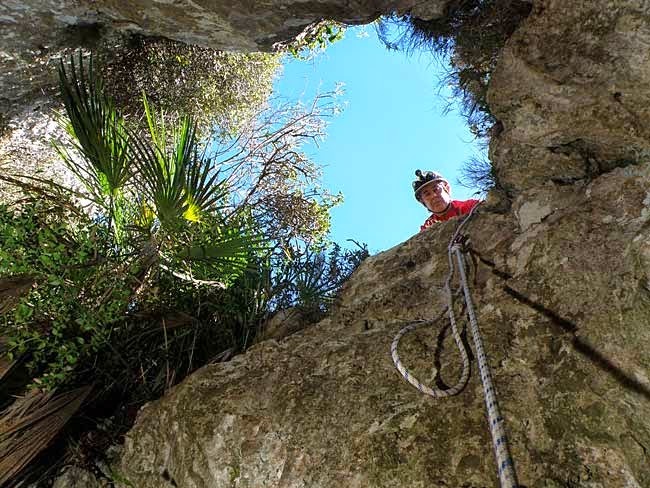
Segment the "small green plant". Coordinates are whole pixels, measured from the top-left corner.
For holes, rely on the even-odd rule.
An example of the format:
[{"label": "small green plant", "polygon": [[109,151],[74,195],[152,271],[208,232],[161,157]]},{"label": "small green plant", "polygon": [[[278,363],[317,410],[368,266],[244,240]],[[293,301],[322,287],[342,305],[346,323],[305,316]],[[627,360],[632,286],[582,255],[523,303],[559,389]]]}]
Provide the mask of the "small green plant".
[{"label": "small green plant", "polygon": [[34,202],[18,210],[11,210],[5,206],[0,206],[0,268],[3,276],[27,275],[33,278],[33,285],[28,293],[20,299],[13,310],[3,316],[2,335],[7,337],[10,357],[28,354],[28,366],[36,375],[35,383],[47,389],[66,383],[72,378],[77,367],[105,346],[113,331],[123,319],[129,300],[132,285],[125,265],[118,264],[117,257],[98,253],[104,238],[101,228],[91,221],[70,223],[69,214],[62,210]]},{"label": "small green plant", "polygon": [[134,116],[142,114],[140,99],[141,91],[146,91],[149,100],[163,112],[168,122],[186,116],[192,117],[196,122],[200,133],[209,134],[217,127],[224,132],[234,135],[266,103],[272,92],[273,82],[281,64],[280,54],[264,53],[230,53],[162,38],[143,37],[135,35],[116,47],[109,58],[100,67],[102,76],[105,80],[106,92],[126,116]]},{"label": "small green plant", "polygon": [[54,146],[69,170],[84,184],[91,200],[107,212],[108,226],[113,228],[119,240],[124,229],[123,214],[124,192],[133,172],[133,157],[130,147],[129,135],[123,118],[116,109],[111,99],[105,96],[101,80],[96,75],[91,57],[88,64],[88,71],[84,70],[83,59],[80,53],[77,66],[72,55],[70,59],[70,69],[66,70],[62,60],[59,67],[59,83],[67,117],[61,116],[60,123],[64,126],[69,137],[67,145],[54,141]]},{"label": "small green plant", "polygon": [[271,301],[278,310],[295,306],[318,313],[323,313],[329,310],[342,284],[349,278],[352,273],[369,254],[366,246],[357,244],[357,249],[345,249],[335,242],[325,246],[310,247],[288,246],[284,248],[284,255],[280,257],[282,264],[277,268],[282,271],[274,276],[274,287],[276,291]]},{"label": "small green plant", "polygon": [[345,25],[341,23],[326,20],[317,23],[305,29],[305,31],[292,42],[284,46],[295,58],[305,60],[312,58],[314,54],[323,51],[331,44],[343,39],[345,32]]},{"label": "small green plant", "polygon": [[[223,272],[230,256],[234,274],[242,268],[242,257],[256,246],[255,239],[237,222],[230,226],[219,215],[220,206],[230,191],[212,160],[206,157],[197,135],[197,127],[190,117],[184,117],[170,128],[162,115],[156,113],[144,95],[143,100],[149,138],[126,126],[124,120],[110,98],[103,94],[103,86],[95,74],[91,58],[86,72],[81,55],[77,64],[72,57],[69,70],[61,63],[59,77],[67,114],[70,151],[62,143],[56,145],[67,166],[84,183],[94,201],[105,214],[116,245],[127,251],[134,245],[135,251],[148,254],[144,257],[151,267],[158,263],[169,269],[172,262],[214,259],[221,262]],[[201,234],[206,220],[214,227],[209,252],[203,246],[198,250],[192,247],[195,233]]]}]

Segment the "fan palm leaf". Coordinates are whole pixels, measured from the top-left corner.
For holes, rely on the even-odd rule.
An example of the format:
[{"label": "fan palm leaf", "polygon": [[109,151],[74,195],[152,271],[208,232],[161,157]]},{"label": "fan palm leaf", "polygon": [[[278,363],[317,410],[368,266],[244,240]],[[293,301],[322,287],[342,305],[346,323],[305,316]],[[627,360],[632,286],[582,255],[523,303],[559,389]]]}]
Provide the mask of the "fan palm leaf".
[{"label": "fan palm leaf", "polygon": [[54,143],[55,147],[68,167],[100,201],[106,201],[107,196],[110,202],[126,184],[132,176],[130,142],[128,132],[125,127],[124,120],[116,109],[111,99],[104,94],[101,80],[94,74],[92,56],[89,60],[87,74],[81,53],[77,65],[71,55],[69,72],[61,59],[59,70],[59,84],[68,120],[66,126],[73,147],[83,158],[74,158],[62,144]]},{"label": "fan palm leaf", "polygon": [[216,264],[222,267],[231,268],[238,271],[246,268],[250,255],[260,249],[259,241],[244,233],[240,233],[232,230],[229,234],[224,236],[217,242],[205,245],[190,245],[180,251],[178,256],[190,262]]},{"label": "fan palm leaf", "polygon": [[146,118],[153,145],[147,144],[143,141],[136,141],[135,152],[147,197],[151,200],[161,223],[169,228],[176,229],[185,221],[200,221],[202,215],[215,210],[217,204],[227,193],[224,182],[219,180],[219,172],[214,170],[210,160],[205,157],[205,153],[199,154],[199,144],[195,124],[190,117],[184,117],[170,133],[164,123],[164,117],[156,117],[145,95],[143,96]]},{"label": "fan palm leaf", "polygon": [[265,246],[263,238],[250,232],[246,227],[230,226],[223,225],[211,226],[202,223],[197,225],[205,227],[203,236],[198,235],[192,240],[175,248],[173,256],[168,261],[174,268],[182,270],[184,275],[193,277],[193,281],[219,281],[223,288],[240,276],[263,251]]},{"label": "fan palm leaf", "polygon": [[151,146],[143,141],[139,141],[134,144],[134,149],[145,195],[152,202],[153,210],[162,224],[167,227],[176,227],[187,207],[184,188],[184,181],[183,168],[176,166],[172,160],[165,157],[164,153],[156,146]]},{"label": "fan palm leaf", "polygon": [[187,220],[194,221],[199,221],[201,218],[201,214],[215,210],[218,206],[218,202],[222,200],[228,193],[227,185],[224,180],[219,180],[220,173],[212,168],[211,160],[203,157],[194,157],[190,164],[186,174],[185,191],[186,189],[188,208],[184,215]]}]

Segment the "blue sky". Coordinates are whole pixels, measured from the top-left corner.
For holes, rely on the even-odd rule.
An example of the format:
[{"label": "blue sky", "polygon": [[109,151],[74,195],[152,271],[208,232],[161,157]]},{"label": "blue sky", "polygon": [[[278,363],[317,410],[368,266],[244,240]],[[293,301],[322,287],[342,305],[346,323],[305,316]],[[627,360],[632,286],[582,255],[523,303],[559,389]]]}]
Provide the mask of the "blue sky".
[{"label": "blue sky", "polygon": [[309,61],[289,59],[275,86],[277,96],[306,100],[315,92],[332,90],[338,82],[344,83],[344,93],[341,99],[345,104],[344,111],[329,124],[327,139],[318,146],[308,146],[307,154],[324,167],[324,186],[334,193],[341,191],[345,199],[342,205],[332,210],[332,239],[344,245],[347,238],[367,243],[372,254],[389,248],[406,240],[418,231],[429,212],[413,198],[411,184],[416,169],[440,171],[447,177],[452,185],[454,199],[471,198],[473,191],[456,184],[462,161],[480,153],[464,120],[456,110],[443,116],[448,92],[439,88],[442,69],[429,55],[388,51],[377,38],[374,28],[370,27],[348,29],[344,39],[331,45],[314,59]]}]

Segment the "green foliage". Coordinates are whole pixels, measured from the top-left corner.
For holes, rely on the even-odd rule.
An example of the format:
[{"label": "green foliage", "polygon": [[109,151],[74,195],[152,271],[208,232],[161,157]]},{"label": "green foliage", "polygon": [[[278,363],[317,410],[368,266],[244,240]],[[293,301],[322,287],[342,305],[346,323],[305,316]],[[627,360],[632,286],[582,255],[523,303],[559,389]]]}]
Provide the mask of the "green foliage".
[{"label": "green foliage", "polygon": [[244,273],[246,269],[254,263],[258,255],[262,255],[268,246],[266,240],[257,232],[253,231],[250,219],[241,218],[239,226],[233,222],[228,226],[223,226],[216,216],[205,217],[201,222],[191,224],[187,230],[181,235],[177,235],[175,242],[170,244],[172,255],[170,262],[175,264],[175,268],[195,282],[209,282],[222,287],[226,287]]},{"label": "green foliage", "polygon": [[144,95],[143,100],[148,128],[153,144],[149,145],[146,140],[134,138],[133,149],[145,196],[151,203],[161,224],[172,230],[176,230],[185,221],[198,222],[204,216],[215,210],[215,205],[227,194],[218,178],[220,173],[213,170],[210,160],[199,155],[196,127],[189,117],[182,118],[179,124],[172,128],[170,135],[162,117],[157,118]]},{"label": "green foliage", "polygon": [[177,280],[223,288],[235,281],[245,270],[251,257],[261,248],[259,237],[248,229],[250,222],[240,216],[227,222],[219,215],[219,203],[229,192],[209,161],[200,155],[195,126],[188,117],[168,130],[144,99],[151,142],[129,129],[109,98],[101,93],[101,82],[95,79],[91,61],[87,73],[81,61],[71,65],[69,74],[62,65],[59,72],[72,141],[58,146],[69,167],[85,184],[91,200],[99,204],[93,221],[76,212],[73,226],[70,212],[63,211],[65,203],[50,197],[51,217],[47,216],[43,204],[27,204],[17,214],[4,209],[2,259],[0,263],[0,276],[26,275],[35,277],[36,287],[16,305],[14,316],[4,323],[16,354],[28,354],[37,383],[49,388],[72,381],[88,366],[87,362],[105,346],[113,348],[107,338],[129,331],[128,309],[137,310],[140,302],[132,294],[152,285],[157,273],[168,273]]},{"label": "green foliage", "polygon": [[[16,306],[12,318],[5,323],[16,354],[28,354],[36,381],[47,387],[101,378],[108,389],[118,368],[131,369],[126,382],[134,391],[144,389],[144,397],[165,388],[219,351],[240,352],[250,344],[266,316],[280,307],[300,306],[325,311],[353,262],[336,245],[327,257],[323,248],[313,247],[325,241],[329,225],[329,209],[341,200],[318,187],[319,169],[299,150],[301,140],[319,137],[323,127],[318,118],[334,109],[328,94],[319,96],[310,107],[286,106],[267,111],[225,150],[229,157],[218,165],[200,146],[196,124],[187,116],[171,124],[143,96],[148,135],[129,126],[95,77],[92,64],[81,61],[59,69],[71,140],[57,144],[70,169],[83,182],[96,206],[93,219],[64,210],[72,204],[52,195],[53,183],[39,189],[32,183],[23,187],[51,205],[51,219],[45,218],[42,206],[24,205],[18,213],[5,214],[6,258],[0,265],[0,275],[33,274],[36,285]],[[41,251],[51,244],[34,244],[29,253],[20,249],[43,240],[40,233],[56,235],[56,254]],[[182,326],[168,327],[180,313]],[[37,271],[38,261],[51,267]],[[22,235],[20,239],[11,235],[10,229]],[[287,242],[296,242],[289,253]],[[164,382],[160,367],[165,364]]]},{"label": "green foliage", "polygon": [[270,301],[272,297],[272,277],[273,271],[270,258],[265,257],[254,260],[244,273],[239,276],[233,285],[219,294],[219,299],[215,302],[214,315],[221,323],[228,324],[226,340],[229,350],[234,353],[245,350],[254,340],[260,329],[262,323],[271,312]]},{"label": "green foliage", "polygon": [[369,254],[366,246],[357,244],[357,249],[344,249],[338,244],[332,243],[326,246],[311,247],[289,246],[285,247],[277,265],[279,272],[274,275],[274,292],[272,300],[277,309],[283,309],[295,306],[311,311],[326,312],[334,301],[336,294],[342,285],[359,265]]},{"label": "green foliage", "polygon": [[98,255],[97,251],[105,237],[97,226],[89,221],[70,223],[71,214],[37,203],[27,205],[18,212],[0,205],[0,268],[3,276],[26,275],[33,277],[36,284],[27,295],[21,298],[12,313],[5,314],[2,326],[2,336],[7,337],[11,355],[16,357],[29,352],[28,364],[33,372],[44,371],[36,380],[40,387],[51,388],[69,380],[74,370],[104,346],[113,331],[124,318],[130,292],[128,279],[120,280],[120,274],[124,274],[115,256]]},{"label": "green foliage", "polygon": [[106,82],[107,93],[113,98],[124,114],[132,115],[141,113],[140,94],[145,90],[150,100],[170,119],[189,116],[196,121],[200,132],[209,133],[216,127],[225,132],[234,134],[265,104],[271,93],[274,78],[280,67],[280,55],[265,53],[228,53],[169,40],[134,36],[111,53],[111,58],[102,66],[102,74]]},{"label": "green foliage", "polygon": [[[320,168],[301,151],[301,143],[324,135],[324,119],[337,113],[332,94],[319,95],[311,105],[270,105],[243,124],[236,135],[227,128],[217,133],[216,152],[207,157],[199,126],[191,117],[167,116],[154,109],[149,96],[144,97],[145,130],[120,113],[97,78],[91,63],[77,62],[60,69],[62,95],[65,101],[70,140],[56,143],[69,168],[83,183],[87,191],[75,192],[46,179],[0,175],[2,179],[26,192],[12,208],[0,207],[0,279],[15,278],[19,298],[0,301],[1,336],[8,338],[13,356],[21,355],[31,368],[33,384],[47,389],[95,384],[94,406],[136,405],[155,398],[197,368],[209,362],[225,360],[249,347],[270,314],[281,308],[299,306],[320,313],[328,309],[338,288],[367,251],[350,252],[324,247],[329,227],[329,209],[342,199],[319,187]],[[186,68],[194,62],[179,55],[173,60]]]},{"label": "green foliage", "polygon": [[[491,74],[495,68],[501,49],[520,23],[530,14],[532,3],[525,0],[465,0],[460,2],[451,2],[444,17],[427,21],[421,20],[408,15],[384,19],[378,25],[380,37],[389,49],[403,49],[411,52],[422,49],[427,49],[441,56],[449,65],[448,75],[444,82],[452,86],[454,99],[459,100],[462,114],[467,118],[471,130],[478,138],[489,137],[489,131],[495,121],[489,109],[486,96]],[[391,26],[396,27],[399,33],[395,41],[388,39]]]},{"label": "green foliage", "polygon": [[71,55],[69,73],[61,60],[59,68],[60,89],[68,119],[60,119],[69,136],[68,146],[55,142],[53,144],[68,169],[83,183],[90,194],[90,199],[108,212],[109,225],[114,225],[116,234],[120,239],[123,228],[123,202],[124,190],[132,175],[132,157],[129,138],[124,120],[110,99],[104,95],[102,83],[95,75],[91,58],[86,72],[80,52],[77,65]]},{"label": "green foliage", "polygon": [[[190,226],[218,212],[218,202],[224,199],[228,192],[223,181],[219,181],[219,173],[203,155],[196,133],[196,126],[190,117],[185,117],[168,129],[164,117],[158,117],[144,95],[143,102],[150,137],[150,141],[133,131],[124,128],[124,123],[120,122],[121,132],[129,134],[120,139],[125,143],[118,152],[107,151],[103,168],[136,166],[138,171],[119,181],[121,185],[110,188],[109,226],[115,221],[114,235],[117,245],[129,247],[129,241],[138,241],[145,236],[149,241],[149,254],[155,250],[164,252],[169,245],[188,244],[192,239],[192,230],[202,231],[202,226]],[[62,65],[59,73],[68,116],[78,122],[70,124],[71,145],[78,150],[76,157],[62,150],[67,164],[93,194],[101,194],[103,180],[94,176],[106,174],[98,170],[94,172],[87,170],[98,166],[90,156],[99,153],[106,143],[102,136],[105,126],[97,122],[96,117],[75,117],[80,113],[90,112],[110,115],[109,120],[123,120],[110,99],[101,93],[101,83],[93,76],[92,61],[87,76],[80,61],[78,68],[71,62],[72,75],[68,77]],[[215,228],[216,219],[211,219],[213,247],[233,253],[233,269],[226,269],[227,261],[223,255],[214,256],[224,274],[238,273],[242,266],[240,256],[255,243],[238,225],[229,228],[225,222],[219,221],[219,228]],[[135,231],[136,235],[123,235]],[[194,259],[190,254],[186,261]],[[86,109],[92,105],[94,110]]]},{"label": "green foliage", "polygon": [[292,42],[282,47],[288,50],[296,59],[307,60],[311,58],[317,53],[325,50],[328,45],[343,39],[346,28],[344,24],[333,21],[326,20],[315,24],[305,29],[305,31]]},{"label": "green foliage", "polygon": [[101,81],[94,76],[92,60],[91,58],[87,75],[84,69],[82,56],[80,54],[78,70],[72,56],[70,73],[67,73],[62,59],[59,68],[60,88],[69,122],[66,126],[68,133],[74,136],[73,141],[74,150],[83,155],[84,164],[77,164],[62,145],[55,145],[69,169],[83,181],[90,181],[89,189],[99,197],[113,197],[123,189],[131,175],[128,138],[123,119],[115,109],[111,100],[104,95]]}]

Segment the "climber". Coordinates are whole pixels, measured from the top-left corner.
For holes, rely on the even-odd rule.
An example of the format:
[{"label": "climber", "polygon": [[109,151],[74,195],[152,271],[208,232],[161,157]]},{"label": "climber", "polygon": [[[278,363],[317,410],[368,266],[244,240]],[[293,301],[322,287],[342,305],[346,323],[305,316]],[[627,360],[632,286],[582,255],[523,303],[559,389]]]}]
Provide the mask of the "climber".
[{"label": "climber", "polygon": [[441,174],[431,171],[422,172],[419,168],[415,173],[417,178],[412,184],[416,199],[424,205],[432,214],[428,217],[420,228],[421,232],[437,222],[443,222],[455,217],[468,214],[471,210],[479,201],[474,199],[462,201],[451,199],[451,189],[449,183]]}]

